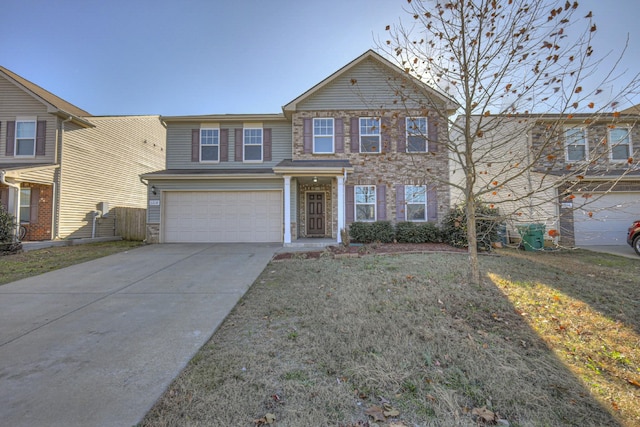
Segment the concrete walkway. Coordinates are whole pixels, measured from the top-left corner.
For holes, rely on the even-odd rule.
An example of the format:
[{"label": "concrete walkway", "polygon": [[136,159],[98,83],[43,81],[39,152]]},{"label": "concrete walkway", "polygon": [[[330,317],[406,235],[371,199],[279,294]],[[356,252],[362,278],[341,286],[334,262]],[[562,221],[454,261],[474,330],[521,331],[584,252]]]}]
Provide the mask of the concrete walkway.
[{"label": "concrete walkway", "polygon": [[259,244],[173,244],[148,246],[0,286],[0,426],[131,426],[137,424],[199,349],[206,342],[257,277],[281,245]]}]

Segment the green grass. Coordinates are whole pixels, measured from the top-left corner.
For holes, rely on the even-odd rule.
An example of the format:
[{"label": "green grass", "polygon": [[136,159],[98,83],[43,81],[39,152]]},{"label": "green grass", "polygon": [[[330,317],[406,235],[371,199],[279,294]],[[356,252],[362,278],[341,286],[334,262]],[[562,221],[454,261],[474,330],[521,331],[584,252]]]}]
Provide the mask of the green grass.
[{"label": "green grass", "polygon": [[10,255],[0,257],[0,285],[84,262],[131,249],[140,246],[142,242],[130,241],[114,241],[71,246],[58,246]]},{"label": "green grass", "polygon": [[314,260],[297,259],[271,263],[190,365],[178,377],[140,425],[145,426],[202,425],[254,426],[254,420],[275,413],[277,426],[361,426],[374,421],[367,413],[372,408],[390,406],[401,412],[378,425],[478,426],[477,408],[485,407],[513,426],[640,426],[640,282],[640,264],[635,260],[584,251],[533,253],[505,250],[498,256],[480,258],[484,281],[479,287],[467,284],[466,255],[448,254],[406,255]]}]

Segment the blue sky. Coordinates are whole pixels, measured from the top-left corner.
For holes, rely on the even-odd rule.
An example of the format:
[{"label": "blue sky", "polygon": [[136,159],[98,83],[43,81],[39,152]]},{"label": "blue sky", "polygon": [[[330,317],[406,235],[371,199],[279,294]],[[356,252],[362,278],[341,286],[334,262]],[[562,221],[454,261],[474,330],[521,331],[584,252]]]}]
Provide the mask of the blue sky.
[{"label": "blue sky", "polygon": [[[2,14],[5,18],[0,26],[0,64],[95,115],[128,114],[151,114],[174,115],[234,113],[277,113],[287,103],[370,48],[375,48],[375,38],[385,36],[384,26],[409,17],[403,10],[407,0],[325,0],[316,2],[296,0],[58,0],[4,0]],[[636,0],[582,0],[579,8],[584,11],[593,10],[598,27],[596,55],[619,51],[629,32],[631,42],[622,67],[630,70],[626,75],[638,73],[640,63],[640,1]]]}]

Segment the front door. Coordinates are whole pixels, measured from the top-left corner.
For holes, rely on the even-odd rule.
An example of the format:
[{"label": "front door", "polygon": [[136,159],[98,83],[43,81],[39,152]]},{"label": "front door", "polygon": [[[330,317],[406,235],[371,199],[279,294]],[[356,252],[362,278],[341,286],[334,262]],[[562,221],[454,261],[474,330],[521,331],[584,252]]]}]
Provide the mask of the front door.
[{"label": "front door", "polygon": [[325,206],[324,193],[307,193],[307,236],[313,237],[325,236]]}]

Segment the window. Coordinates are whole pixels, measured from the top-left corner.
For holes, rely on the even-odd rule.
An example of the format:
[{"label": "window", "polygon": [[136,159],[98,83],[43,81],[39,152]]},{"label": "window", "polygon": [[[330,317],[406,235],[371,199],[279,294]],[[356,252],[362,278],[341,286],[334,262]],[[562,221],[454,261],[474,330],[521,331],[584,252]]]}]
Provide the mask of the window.
[{"label": "window", "polygon": [[262,156],[263,150],[262,146],[263,140],[263,129],[245,128],[244,131],[243,141],[244,149],[244,156],[243,160],[251,162],[252,161],[258,162],[262,161]]},{"label": "window", "polygon": [[627,128],[614,128],[609,130],[609,139],[611,160],[618,161],[627,161],[631,156],[631,151],[630,130]]},{"label": "window", "polygon": [[376,217],[376,186],[355,186],[355,217],[356,221],[375,221]]},{"label": "window", "polygon": [[406,221],[427,221],[426,212],[426,203],[427,199],[425,186],[415,186],[405,185]]},{"label": "window", "polygon": [[16,120],[15,156],[27,156],[31,157],[35,156],[36,136],[36,120]]},{"label": "window", "polygon": [[360,118],[360,152],[365,153],[379,153],[381,148],[380,127],[380,120],[376,118]]},{"label": "window", "polygon": [[313,118],[313,153],[334,153],[334,120],[331,118]]},{"label": "window", "polygon": [[564,130],[565,136],[565,141],[566,161],[570,162],[583,161],[587,161],[587,147],[585,129],[581,128],[568,128]]},{"label": "window", "polygon": [[30,223],[30,213],[31,189],[29,188],[21,188],[20,191],[20,223]]},{"label": "window", "polygon": [[200,131],[200,162],[219,162],[219,129],[202,128]]},{"label": "window", "polygon": [[423,117],[416,118],[406,118],[407,152],[427,152],[428,147],[427,140],[427,118]]}]

